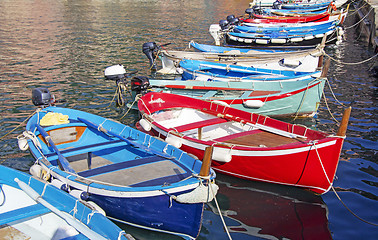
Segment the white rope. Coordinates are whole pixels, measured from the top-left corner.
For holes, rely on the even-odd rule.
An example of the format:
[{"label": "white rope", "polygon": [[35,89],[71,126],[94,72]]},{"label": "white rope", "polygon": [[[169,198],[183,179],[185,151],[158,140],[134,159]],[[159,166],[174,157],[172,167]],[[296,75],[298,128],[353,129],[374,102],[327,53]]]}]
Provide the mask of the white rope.
[{"label": "white rope", "polygon": [[328,54],[323,50],[323,54],[328,57],[332,60],[338,63],[346,65],[357,65],[365,63],[373,59],[378,56],[378,53],[377,53],[373,56],[369,58],[362,61],[353,63],[349,63],[343,62],[334,58]]},{"label": "white rope", "polygon": [[[232,240],[232,238],[227,227],[223,218],[223,216],[220,208],[215,195],[214,194],[214,192],[212,192],[214,196],[214,199],[216,204],[217,209],[219,213],[219,215],[221,219],[223,226],[227,234],[229,239]],[[213,191],[212,189],[211,187],[211,191]]]},{"label": "white rope", "polygon": [[367,14],[356,23],[348,27],[343,28],[345,29],[349,29],[356,26],[357,25],[365,19],[370,13],[374,8],[371,8]]},{"label": "white rope", "polygon": [[337,193],[335,189],[332,185],[326,173],[321,159],[318,152],[315,142],[313,142],[313,145],[315,149],[317,155],[320,163],[322,167],[322,168],[327,180],[331,186],[331,188],[335,194],[336,196],[346,209],[354,216],[358,219],[366,223],[374,226],[378,226],[378,224],[374,223],[368,221],[363,219],[357,215],[349,208],[345,204]]}]

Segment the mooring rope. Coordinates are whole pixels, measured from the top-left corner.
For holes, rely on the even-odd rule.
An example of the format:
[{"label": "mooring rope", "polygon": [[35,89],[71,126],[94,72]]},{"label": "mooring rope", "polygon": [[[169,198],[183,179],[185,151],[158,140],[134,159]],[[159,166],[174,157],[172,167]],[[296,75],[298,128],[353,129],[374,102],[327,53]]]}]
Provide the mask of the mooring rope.
[{"label": "mooring rope", "polygon": [[324,55],[328,57],[332,60],[340,64],[349,65],[357,65],[365,63],[372,60],[373,59],[378,56],[378,53],[377,53],[373,56],[369,58],[362,61],[353,63],[349,63],[338,60],[334,58],[328,54],[323,50],[324,51],[322,51]]},{"label": "mooring rope", "polygon": [[346,27],[343,28],[346,30],[352,28],[356,26],[360,23],[369,15],[372,10],[374,10],[374,8],[371,8],[366,15],[362,18],[356,23],[350,26]]},{"label": "mooring rope", "polygon": [[322,168],[323,172],[325,175],[327,180],[336,196],[346,209],[354,216],[358,219],[366,223],[374,226],[378,226],[378,224],[370,222],[360,217],[356,214],[345,204],[337,193],[329,179],[324,168],[322,161],[319,154],[316,146],[316,142],[314,142],[312,143],[314,147],[318,158]]},{"label": "mooring rope", "polygon": [[227,234],[229,239],[232,240],[232,238],[230,234],[226,224],[225,222],[220,208],[215,195],[214,194],[213,190],[211,187],[212,194],[213,192],[214,199],[217,209],[219,213],[219,215],[221,219],[223,226]]}]

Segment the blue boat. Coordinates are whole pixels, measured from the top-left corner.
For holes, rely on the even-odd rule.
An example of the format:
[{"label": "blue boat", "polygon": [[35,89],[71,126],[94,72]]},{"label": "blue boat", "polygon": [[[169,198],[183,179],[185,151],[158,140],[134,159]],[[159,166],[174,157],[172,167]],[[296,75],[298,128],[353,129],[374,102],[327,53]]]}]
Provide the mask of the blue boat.
[{"label": "blue boat", "polygon": [[323,2],[317,3],[318,2],[312,3],[298,3],[286,4],[282,4],[281,7],[283,9],[314,9],[328,6],[333,2],[331,1],[325,1],[327,2]]},{"label": "blue boat", "polygon": [[302,23],[290,24],[253,24],[245,23],[241,25],[234,26],[231,31],[233,32],[246,33],[263,33],[282,32],[286,32],[292,34],[297,34],[306,33],[312,31],[326,29],[334,27],[338,24],[338,21],[330,20],[329,21],[319,22]]},{"label": "blue boat", "polygon": [[68,239],[72,240],[93,239],[134,239],[109,220],[99,211],[94,210],[94,205],[89,202],[83,204],[74,197],[52,185],[51,183],[35,178],[28,174],[4,166],[0,166],[0,239],[34,239],[38,240],[51,239]]},{"label": "blue boat", "polygon": [[94,202],[104,210],[110,219],[142,228],[174,234],[189,239],[196,238],[200,232],[203,208],[205,202],[211,201],[216,193],[217,187],[211,180],[215,178],[215,173],[206,165],[173,146],[116,121],[82,111],[45,105],[50,105],[50,92],[44,88],[38,88],[33,91],[33,103],[43,108],[30,118],[26,126],[25,136],[31,153],[37,161],[52,177],[65,185],[82,200]]},{"label": "blue boat", "polygon": [[312,2],[304,3],[294,3],[280,4],[278,5],[280,9],[317,9],[327,7],[332,3],[334,2],[332,1],[325,1],[327,2],[322,2],[316,3],[318,2],[310,3]]},{"label": "blue boat", "polygon": [[316,14],[320,14],[328,11],[329,6],[328,5],[322,7],[306,9],[281,9],[263,8],[261,9],[264,15],[292,15],[294,14],[299,15]]},{"label": "blue boat", "polygon": [[292,48],[291,46],[286,46],[283,48],[268,47],[260,48],[252,48],[240,46],[236,47],[226,46],[219,46],[206,44],[202,44],[192,41],[188,44],[196,50],[202,52],[223,53],[228,53],[232,51],[237,52],[243,53],[247,53],[251,50],[254,51],[258,51],[262,53],[262,54],[267,53],[281,53],[297,51],[300,55],[306,51],[310,51],[307,49],[311,49],[311,50],[316,48],[316,46],[304,46],[301,51],[296,48]]},{"label": "blue boat", "polygon": [[185,80],[217,81],[233,82],[258,82],[262,81],[269,82],[296,81],[302,79],[315,78],[320,76],[320,71],[312,72],[301,72],[285,70],[264,69],[260,68],[248,67],[236,65],[213,62],[195,60],[184,59],[179,63],[183,71],[182,78]]}]

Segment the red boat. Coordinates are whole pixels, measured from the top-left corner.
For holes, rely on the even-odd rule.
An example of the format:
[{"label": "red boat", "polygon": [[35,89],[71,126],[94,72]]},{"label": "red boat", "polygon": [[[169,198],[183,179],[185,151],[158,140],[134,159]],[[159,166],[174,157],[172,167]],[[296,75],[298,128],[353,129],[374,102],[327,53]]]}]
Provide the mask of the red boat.
[{"label": "red boat", "polygon": [[326,13],[318,14],[301,15],[285,16],[277,16],[261,15],[253,14],[253,18],[241,19],[242,22],[251,23],[296,23],[315,22],[328,21],[330,17],[330,13],[328,12],[324,12]]},{"label": "red boat", "polygon": [[339,131],[336,135],[310,129],[306,127],[288,123],[257,114],[250,113],[215,103],[178,95],[158,92],[152,92],[143,96],[138,103],[138,107],[143,117],[136,126],[152,135],[164,138],[166,142],[196,156],[202,160],[204,156],[204,151],[206,147],[212,146],[212,165],[215,170],[222,173],[245,179],[262,181],[305,188],[319,194],[326,193],[331,187],[336,171],[350,113],[350,108],[346,109]]},{"label": "red boat", "polygon": [[253,13],[252,18],[245,18],[239,19],[242,21],[240,22],[251,23],[265,23],[263,24],[272,23],[299,23],[314,22],[318,22],[332,20],[334,21],[339,20],[339,24],[343,23],[348,12],[349,6],[349,4],[347,8],[348,9],[344,10],[343,9],[338,12],[335,12],[331,13],[327,12],[319,14],[305,14],[307,15],[294,14],[283,16],[273,15],[275,16],[254,14]]}]

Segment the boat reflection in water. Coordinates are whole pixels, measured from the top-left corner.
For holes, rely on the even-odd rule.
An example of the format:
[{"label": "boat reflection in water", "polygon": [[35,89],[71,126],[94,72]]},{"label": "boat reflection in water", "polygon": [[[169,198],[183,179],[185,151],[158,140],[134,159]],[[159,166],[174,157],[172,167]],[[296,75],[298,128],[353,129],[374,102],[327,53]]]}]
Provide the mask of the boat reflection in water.
[{"label": "boat reflection in water", "polygon": [[[223,216],[228,229],[233,239],[323,239],[332,239],[330,231],[328,227],[328,209],[321,197],[305,190],[292,187],[283,186],[266,183],[247,181],[219,174],[217,176],[217,184],[220,186],[217,198]],[[223,230],[216,205],[213,201],[209,206],[211,211],[205,211],[205,214],[215,215],[205,217],[212,220],[204,221],[201,235],[207,239],[213,239],[214,236],[223,237],[222,239],[227,239],[227,235]]]}]

